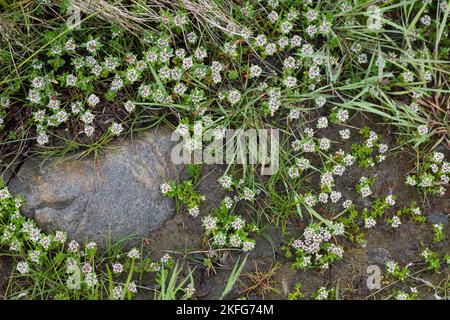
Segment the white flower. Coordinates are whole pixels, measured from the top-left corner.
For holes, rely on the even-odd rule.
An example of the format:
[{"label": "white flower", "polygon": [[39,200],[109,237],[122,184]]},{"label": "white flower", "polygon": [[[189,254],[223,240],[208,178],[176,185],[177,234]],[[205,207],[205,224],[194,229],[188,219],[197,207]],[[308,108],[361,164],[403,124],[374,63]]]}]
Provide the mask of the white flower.
[{"label": "white flower", "polygon": [[299,47],[301,44],[302,40],[300,36],[299,35],[295,35],[291,38],[290,42],[291,40],[291,46],[295,48],[295,47]]},{"label": "white flower", "polygon": [[396,296],[396,300],[407,300],[408,298],[408,294],[404,292],[399,292]]},{"label": "white flower", "polygon": [[310,67],[308,71],[308,75],[311,80],[315,80],[320,74],[320,68],[316,65],[314,65]]},{"label": "white flower", "polygon": [[395,215],[395,217],[394,215],[391,222],[391,226],[394,228],[398,228],[401,225],[401,221],[399,217]]},{"label": "white flower", "polygon": [[70,51],[74,51],[76,49],[76,45],[73,39],[71,38],[67,40],[65,46],[65,50]]},{"label": "white flower", "polygon": [[128,113],[129,113],[133,112],[135,108],[135,104],[132,101],[128,100],[124,105],[124,107]]},{"label": "white flower", "polygon": [[34,88],[39,89],[43,89],[45,85],[45,79],[44,79],[41,77],[35,77],[32,81],[32,83],[31,83]]},{"label": "white flower", "polygon": [[140,257],[140,253],[138,249],[136,248],[132,248],[127,255],[128,258],[133,259],[139,259]]},{"label": "white flower", "polygon": [[123,287],[119,285],[119,286],[114,287],[113,292],[113,299],[117,300],[121,299],[123,290]]},{"label": "white flower", "polygon": [[323,34],[328,34],[331,30],[332,25],[331,24],[328,20],[323,20],[321,25],[319,27],[319,31]]},{"label": "white flower", "polygon": [[187,70],[190,69],[193,65],[193,61],[192,57],[188,57],[183,59],[182,64],[183,69]]},{"label": "white flower", "polygon": [[434,152],[433,155],[433,162],[437,163],[441,163],[444,159],[444,154],[440,152]]},{"label": "white flower", "polygon": [[231,208],[233,205],[233,200],[228,196],[227,196],[223,199],[223,203],[227,209],[231,209]]},{"label": "white flower", "polygon": [[320,108],[324,106],[326,102],[326,98],[322,96],[320,96],[316,98],[315,101],[316,105]]},{"label": "white flower", "polygon": [[348,129],[344,129],[339,131],[339,136],[340,134],[341,139],[346,140],[348,140],[350,137],[350,130]]},{"label": "white flower", "polygon": [[296,120],[299,119],[300,115],[300,109],[291,109],[288,116],[288,119],[292,121],[292,120]]},{"label": "white flower", "polygon": [[77,252],[79,248],[79,244],[74,240],[72,240],[71,242],[70,240],[69,246],[69,250],[73,252]]},{"label": "white flower", "polygon": [[235,104],[239,101],[241,97],[241,93],[237,90],[232,90],[228,92],[228,96],[227,98],[230,103],[230,104],[234,105]]},{"label": "white flower", "polygon": [[134,68],[127,70],[126,79],[131,83],[135,83],[133,82],[137,81],[139,75],[138,71]]},{"label": "white flower", "polygon": [[205,217],[202,222],[203,223],[203,227],[208,231],[210,231],[216,228],[217,219],[216,218],[211,216],[212,215],[209,215]]},{"label": "white flower", "polygon": [[273,43],[268,43],[265,48],[265,54],[270,56],[273,55],[276,51],[276,45]]},{"label": "white flower", "polygon": [[48,143],[49,141],[49,139],[47,135],[44,131],[40,131],[38,134],[37,141],[39,145],[43,145]]},{"label": "white flower", "polygon": [[293,24],[289,21],[285,21],[281,23],[280,28],[281,33],[285,34],[289,33],[292,29],[293,28]]},{"label": "white flower", "polygon": [[345,123],[349,118],[349,114],[348,110],[344,109],[342,109],[337,112],[337,118],[341,123]]},{"label": "white flower", "polygon": [[180,123],[176,129],[176,132],[182,136],[183,136],[183,137],[188,135],[189,133],[189,128],[187,124],[181,123]]},{"label": "white flower", "polygon": [[188,210],[188,214],[193,217],[195,218],[196,217],[200,214],[200,211],[198,207],[196,206],[194,207],[193,207]]},{"label": "white flower", "polygon": [[358,54],[358,63],[362,64],[366,64],[368,61],[367,54],[363,53],[362,52],[359,56]]},{"label": "white flower", "polygon": [[371,195],[372,193],[372,191],[370,187],[368,186],[363,186],[360,191],[360,192],[363,197],[367,197]]},{"label": "white flower", "polygon": [[[79,114],[83,109],[82,102],[80,101],[74,101],[76,102],[72,102],[70,106],[73,114]],[[45,115],[45,111],[44,113],[38,116],[42,117],[40,121],[37,119],[35,119],[39,122],[42,122],[43,120],[43,116]]]},{"label": "white flower", "polygon": [[334,180],[333,176],[331,172],[326,172],[321,175],[321,184],[327,186],[327,187],[331,187],[334,182]]},{"label": "white flower", "polygon": [[195,50],[194,55],[196,59],[201,61],[205,59],[208,55],[206,50],[204,48],[200,47],[199,47]]},{"label": "white flower", "polygon": [[388,195],[385,200],[387,204],[391,205],[389,206],[394,206],[395,204],[395,200],[393,195]]},{"label": "white flower", "polygon": [[333,203],[335,203],[339,201],[341,199],[342,195],[341,193],[336,191],[332,191],[330,195],[330,198]]},{"label": "white flower", "polygon": [[379,152],[382,154],[386,153],[388,149],[388,146],[385,144],[379,144]]},{"label": "white flower", "polygon": [[88,137],[92,137],[94,133],[95,129],[94,126],[88,125],[87,124],[84,128],[84,132]]},{"label": "white flower", "polygon": [[137,293],[137,287],[134,281],[133,281],[129,283],[128,286],[128,291],[133,293]]},{"label": "white flower", "polygon": [[422,178],[419,184],[419,186],[424,187],[422,188],[426,188],[432,186],[433,182],[433,178],[429,177],[430,176],[426,176]]},{"label": "white flower", "polygon": [[31,103],[36,104],[40,103],[40,102],[42,98],[40,91],[36,90],[37,89],[33,89],[29,91],[27,98]]},{"label": "white flower", "polygon": [[63,243],[65,242],[67,238],[67,234],[65,232],[61,231],[56,231],[54,239],[58,242]]},{"label": "white flower", "polygon": [[283,67],[287,70],[292,70],[296,69],[298,64],[297,63],[294,57],[289,56],[289,57],[286,58],[283,63]]},{"label": "white flower", "polygon": [[229,241],[231,246],[234,247],[240,247],[242,242],[241,237],[240,239],[239,235],[235,234],[231,236]]},{"label": "white flower", "polygon": [[345,232],[345,225],[342,223],[334,223],[333,226],[332,231],[333,229],[333,235],[338,236],[343,235]]},{"label": "white flower", "polygon": [[289,76],[287,77],[283,80],[283,82],[284,86],[288,88],[292,88],[296,86],[297,82],[297,79],[295,77]]},{"label": "white flower", "polygon": [[320,149],[325,150],[325,151],[329,149],[331,145],[331,143],[329,139],[324,137],[325,138],[321,138],[319,144]]},{"label": "white flower", "polygon": [[412,72],[408,71],[404,72],[403,71],[402,75],[405,82],[413,82],[414,80],[414,76]]},{"label": "white flower", "polygon": [[310,194],[309,194],[304,197],[304,204],[305,202],[308,206],[312,207],[316,204],[317,200],[316,197]]},{"label": "white flower", "polygon": [[161,263],[166,264],[168,262],[172,259],[170,255],[166,253],[163,257],[160,258]]},{"label": "white flower", "polygon": [[245,225],[245,220],[244,220],[240,217],[236,217],[232,223],[232,227],[236,230],[238,230],[242,229]]},{"label": "white flower", "polygon": [[265,46],[266,42],[267,44],[267,40],[265,36],[266,35],[258,35],[255,39],[255,45],[261,47]]},{"label": "white flower", "polygon": [[244,241],[242,245],[242,249],[244,252],[248,252],[254,250],[255,246],[255,243],[252,241]]},{"label": "white flower", "polygon": [[312,138],[313,137],[315,133],[313,128],[308,127],[304,129],[303,132],[310,138]]},{"label": "white flower", "polygon": [[420,22],[426,26],[429,26],[431,24],[431,20],[432,20],[430,16],[429,15],[425,15],[420,18]]},{"label": "white flower", "polygon": [[123,269],[123,265],[120,263],[116,263],[112,264],[112,269],[114,273],[122,273]]},{"label": "white flower", "polygon": [[226,244],[226,235],[224,233],[220,232],[218,232],[215,236],[214,234],[213,241],[214,245],[221,247],[225,246]]},{"label": "white flower", "polygon": [[310,22],[315,21],[317,19],[318,15],[317,11],[312,9],[308,11],[305,15],[309,23]]},{"label": "white flower", "polygon": [[410,176],[407,176],[406,179],[405,183],[410,186],[415,186],[417,183],[414,177]]},{"label": "white flower", "polygon": [[333,175],[342,176],[346,169],[345,166],[343,166],[339,164],[337,165],[335,165],[332,170]]},{"label": "white flower", "polygon": [[91,241],[92,242],[90,242],[86,245],[86,249],[91,250],[95,249],[97,246],[97,244],[96,243]]},{"label": "white flower", "polygon": [[328,299],[329,294],[328,290],[324,287],[320,287],[317,293],[316,300],[324,300]]},{"label": "white flower", "polygon": [[318,197],[318,200],[322,203],[327,203],[328,201],[329,196],[328,195],[327,193],[320,193]]},{"label": "white flower", "polygon": [[325,117],[320,117],[317,122],[317,128],[321,129],[329,127],[328,126],[328,119]]},{"label": "white flower", "polygon": [[351,204],[352,206],[352,202],[351,200],[347,200],[343,202],[343,207],[346,209],[350,208]]},{"label": "white flower", "polygon": [[195,32],[192,32],[188,33],[186,37],[188,41],[188,42],[192,44],[196,42],[198,38],[197,34]]},{"label": "white flower", "polygon": [[61,101],[55,98],[51,98],[48,104],[48,107],[54,110],[58,110],[60,108],[61,102]]},{"label": "white flower", "polygon": [[98,45],[97,41],[94,39],[95,40],[91,40],[86,43],[86,49],[91,53],[95,53],[96,50]]},{"label": "white flower", "polygon": [[309,37],[313,38],[314,36],[317,32],[317,27],[314,25],[309,25],[306,30],[306,34],[307,33]]},{"label": "white flower", "polygon": [[420,125],[417,129],[420,136],[424,136],[424,135],[428,134],[428,127],[425,125]]},{"label": "white flower", "polygon": [[255,191],[247,187],[245,187],[243,191],[243,199],[247,200],[248,201],[253,201],[255,197],[256,193]]},{"label": "white flower", "polygon": [[398,264],[394,261],[390,260],[385,263],[387,271],[389,274],[393,274],[397,268],[398,266]]},{"label": "white flower", "polygon": [[68,74],[66,78],[66,82],[67,86],[71,86],[69,87],[75,86],[75,85],[77,81],[77,77],[72,74]]},{"label": "white flower", "polygon": [[293,166],[288,169],[288,173],[289,177],[293,179],[294,178],[295,178],[299,177],[300,173],[298,168]]},{"label": "white flower", "polygon": [[87,104],[92,107],[95,107],[100,101],[100,99],[95,94],[91,94],[87,99]]},{"label": "white flower", "polygon": [[446,162],[443,162],[441,169],[442,173],[446,174],[449,173],[450,173],[450,162],[444,161]]},{"label": "white flower", "polygon": [[284,49],[285,47],[289,45],[289,41],[288,37],[284,36],[282,38],[281,36],[277,42],[280,47],[280,48]]},{"label": "white flower", "polygon": [[307,159],[302,157],[302,158],[296,160],[296,166],[297,166],[302,170],[306,170],[310,165],[310,161]]}]

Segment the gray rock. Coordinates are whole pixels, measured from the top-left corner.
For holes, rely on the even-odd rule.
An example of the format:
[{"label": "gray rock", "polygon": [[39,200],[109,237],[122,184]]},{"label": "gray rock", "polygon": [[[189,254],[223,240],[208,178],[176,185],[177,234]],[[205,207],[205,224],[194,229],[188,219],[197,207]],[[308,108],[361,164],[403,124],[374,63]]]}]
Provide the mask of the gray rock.
[{"label": "gray rock", "polygon": [[59,163],[54,161],[44,162],[40,159],[31,159],[26,161],[9,185],[11,193],[20,194],[27,200],[22,212],[33,219],[45,231],[65,230],[70,238],[81,242],[96,241],[100,246],[108,239],[115,240],[131,235],[145,237],[173,216],[174,212],[173,200],[163,196],[159,190],[160,184],[169,179],[180,175],[182,167],[173,165],[170,159],[170,152],[173,144],[170,140],[170,130],[160,127],[157,131],[152,131],[125,141],[102,153],[96,162],[92,156],[81,160],[68,160]]},{"label": "gray rock", "polygon": [[380,247],[381,248],[370,248],[368,251],[368,262],[371,264],[376,264],[380,266],[384,266],[385,262],[391,259],[391,256],[389,251],[385,249]]},{"label": "gray rock", "polygon": [[427,218],[430,223],[435,224],[441,224],[448,225],[448,216],[444,214],[439,212],[434,212],[436,213],[429,214]]}]

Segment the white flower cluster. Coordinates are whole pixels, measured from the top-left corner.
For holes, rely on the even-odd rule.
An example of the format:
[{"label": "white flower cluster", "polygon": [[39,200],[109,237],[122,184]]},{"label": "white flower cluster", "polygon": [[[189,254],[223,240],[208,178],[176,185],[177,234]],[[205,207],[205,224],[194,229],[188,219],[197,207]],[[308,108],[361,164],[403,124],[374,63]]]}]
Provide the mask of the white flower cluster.
[{"label": "white flower cluster", "polygon": [[310,225],[305,229],[301,238],[294,240],[291,244],[292,248],[294,248],[298,257],[297,261],[299,262],[298,267],[303,269],[307,269],[315,266],[319,266],[325,269],[328,268],[330,262],[343,258],[344,252],[343,247],[335,244],[331,242],[332,236],[338,236],[344,234],[344,225],[340,223],[336,224],[330,223],[330,225],[325,227],[315,224]]}]

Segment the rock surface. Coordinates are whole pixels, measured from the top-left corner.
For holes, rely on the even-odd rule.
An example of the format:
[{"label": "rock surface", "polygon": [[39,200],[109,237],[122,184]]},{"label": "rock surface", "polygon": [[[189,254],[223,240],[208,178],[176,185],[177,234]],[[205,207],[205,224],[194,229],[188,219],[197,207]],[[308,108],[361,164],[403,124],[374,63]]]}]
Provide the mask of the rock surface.
[{"label": "rock surface", "polygon": [[95,241],[100,245],[109,239],[115,240],[132,235],[145,237],[174,215],[174,204],[172,200],[163,196],[159,190],[160,184],[168,179],[178,177],[181,173],[181,166],[174,166],[170,159],[170,152],[173,144],[170,140],[171,132],[165,128],[160,128],[156,131],[152,131],[127,140],[102,153],[96,162],[92,156],[81,160],[67,160],[61,163],[39,159],[28,159],[8,185],[12,194],[20,194],[27,200],[23,210],[24,214],[34,219],[44,231],[65,230],[69,237],[84,243],[88,240]]}]

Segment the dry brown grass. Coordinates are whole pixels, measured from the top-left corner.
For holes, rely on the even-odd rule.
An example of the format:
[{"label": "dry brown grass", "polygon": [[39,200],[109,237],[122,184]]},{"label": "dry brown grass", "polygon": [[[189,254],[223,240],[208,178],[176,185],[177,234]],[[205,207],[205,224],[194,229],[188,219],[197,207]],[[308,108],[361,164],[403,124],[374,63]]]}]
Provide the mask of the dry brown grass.
[{"label": "dry brown grass", "polygon": [[175,11],[179,9],[183,9],[193,16],[201,26],[212,27],[206,29],[214,29],[240,34],[241,28],[227,16],[226,12],[231,4],[225,1],[221,8],[213,0],[183,0],[179,1],[167,0],[153,0],[147,1],[145,7],[140,7],[140,11],[132,10],[132,8],[139,5],[139,1],[117,1],[113,3],[109,1],[99,0],[73,0],[73,4],[81,9],[81,11],[87,14],[97,13],[99,17],[109,22],[113,22],[135,33],[151,28],[152,23],[161,21],[160,16],[161,10],[170,10]]}]

